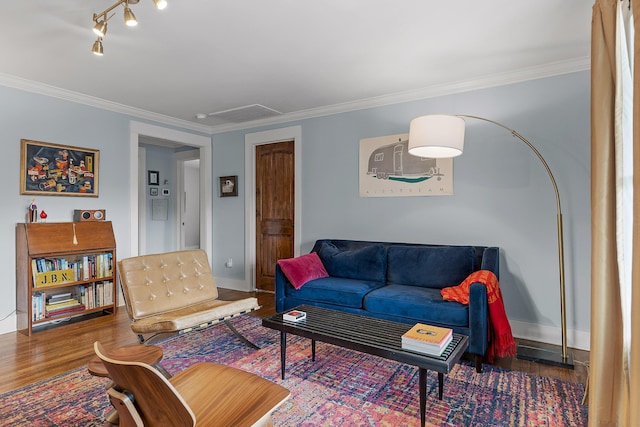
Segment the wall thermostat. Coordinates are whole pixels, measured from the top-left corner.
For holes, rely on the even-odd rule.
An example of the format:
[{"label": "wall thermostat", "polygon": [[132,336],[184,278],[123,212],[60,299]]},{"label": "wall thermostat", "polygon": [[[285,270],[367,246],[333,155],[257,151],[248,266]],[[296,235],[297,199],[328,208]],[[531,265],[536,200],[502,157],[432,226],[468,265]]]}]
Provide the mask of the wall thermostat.
[{"label": "wall thermostat", "polygon": [[74,221],[78,222],[87,221],[104,221],[106,218],[106,211],[103,209],[99,209],[97,210],[74,210]]}]

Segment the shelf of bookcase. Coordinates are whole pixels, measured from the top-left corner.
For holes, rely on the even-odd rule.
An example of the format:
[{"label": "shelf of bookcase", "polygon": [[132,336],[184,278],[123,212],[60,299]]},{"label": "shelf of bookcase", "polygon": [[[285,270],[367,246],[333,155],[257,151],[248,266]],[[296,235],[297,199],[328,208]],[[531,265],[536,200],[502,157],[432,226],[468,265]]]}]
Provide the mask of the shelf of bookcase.
[{"label": "shelf of bookcase", "polygon": [[113,304],[108,305],[90,309],[86,309],[81,311],[70,313],[58,316],[44,318],[44,319],[32,321],[32,327],[53,323],[65,319],[80,316],[84,316],[89,314],[103,312],[107,311],[108,312],[112,310],[115,312],[115,305]]},{"label": "shelf of bookcase", "polygon": [[[54,322],[63,319],[101,312],[115,315],[117,307],[116,260],[116,245],[111,222],[107,221],[92,222],[26,223],[19,223],[16,227],[16,299],[17,329],[27,335],[31,335],[34,327]],[[52,317],[38,317],[45,315],[44,305],[48,296],[55,295],[56,290],[68,289],[74,299],[80,299],[80,287],[84,286],[85,290],[99,284],[107,287],[113,303],[67,313]],[[41,273],[46,272],[47,275],[66,270],[73,264],[87,272],[87,264],[93,273],[111,273],[106,276],[72,281],[44,286],[35,286],[35,280],[41,281]],[[93,301],[97,301],[92,291]]]}]

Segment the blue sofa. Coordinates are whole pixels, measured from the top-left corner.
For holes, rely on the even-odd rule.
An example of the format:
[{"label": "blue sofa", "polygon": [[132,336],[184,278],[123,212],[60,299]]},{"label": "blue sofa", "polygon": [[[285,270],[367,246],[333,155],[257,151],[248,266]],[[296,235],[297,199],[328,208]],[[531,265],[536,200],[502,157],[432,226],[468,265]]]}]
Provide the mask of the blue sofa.
[{"label": "blue sofa", "polygon": [[481,269],[492,270],[499,278],[499,251],[498,247],[436,245],[323,239],[316,242],[311,252],[317,253],[330,277],[311,280],[298,289],[293,288],[280,267],[276,264],[275,288],[276,310],[282,312],[302,304],[318,306],[410,324],[425,323],[452,328],[455,332],[469,336],[468,352],[475,357],[476,370],[481,373],[482,361],[488,347],[488,308],[486,287],[478,282],[470,286],[470,303],[466,305],[457,302],[443,301],[439,289],[460,284],[470,273]]}]

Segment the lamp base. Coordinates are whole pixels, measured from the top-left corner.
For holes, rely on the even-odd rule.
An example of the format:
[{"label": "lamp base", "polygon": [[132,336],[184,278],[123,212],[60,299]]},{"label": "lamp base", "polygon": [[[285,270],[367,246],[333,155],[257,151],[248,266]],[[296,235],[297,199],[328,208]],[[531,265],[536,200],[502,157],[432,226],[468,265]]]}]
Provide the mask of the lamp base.
[{"label": "lamp base", "polygon": [[533,361],[534,362],[570,369],[574,369],[574,364],[572,352],[568,350],[566,359],[563,357],[561,352],[558,352],[554,350],[536,347],[520,344],[517,348],[516,355],[517,359]]}]

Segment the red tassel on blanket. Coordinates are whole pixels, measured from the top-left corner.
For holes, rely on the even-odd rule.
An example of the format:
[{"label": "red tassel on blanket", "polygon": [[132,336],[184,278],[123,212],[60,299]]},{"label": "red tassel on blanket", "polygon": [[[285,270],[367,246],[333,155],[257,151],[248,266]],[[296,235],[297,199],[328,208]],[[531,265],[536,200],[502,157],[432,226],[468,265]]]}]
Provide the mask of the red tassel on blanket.
[{"label": "red tassel on blanket", "polygon": [[489,315],[489,345],[487,353],[487,359],[489,363],[493,363],[494,357],[501,357],[514,356],[516,353],[516,346],[506,314],[498,280],[495,274],[488,270],[480,270],[471,274],[459,285],[442,289],[441,294],[444,300],[459,302],[465,304],[469,304],[469,292],[471,284],[477,282],[484,284],[487,288],[487,292]]}]

